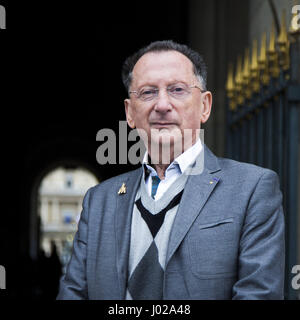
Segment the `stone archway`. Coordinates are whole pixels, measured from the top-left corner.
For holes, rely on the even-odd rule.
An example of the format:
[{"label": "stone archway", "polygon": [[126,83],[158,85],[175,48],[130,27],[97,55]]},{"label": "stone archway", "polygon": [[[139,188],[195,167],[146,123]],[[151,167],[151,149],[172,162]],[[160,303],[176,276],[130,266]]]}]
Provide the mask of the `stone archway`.
[{"label": "stone archway", "polygon": [[55,253],[59,259],[64,271],[71,255],[74,237],[77,230],[77,226],[82,209],[82,205],[83,199],[88,189],[100,183],[99,179],[89,170],[81,166],[74,167],[60,165],[45,175],[40,185],[38,193],[38,208],[37,212],[38,216],[38,235],[37,244],[41,255],[45,258],[49,257]]},{"label": "stone archway", "polygon": [[30,226],[29,235],[29,249],[30,257],[36,261],[40,247],[40,231],[41,221],[39,213],[39,202],[40,196],[39,192],[41,184],[46,177],[57,168],[64,168],[68,170],[75,170],[81,168],[92,174],[99,183],[102,180],[98,170],[93,166],[80,160],[77,160],[65,158],[60,160],[54,161],[42,170],[40,172],[36,178],[33,184],[31,193],[30,206],[30,217],[29,228]]}]

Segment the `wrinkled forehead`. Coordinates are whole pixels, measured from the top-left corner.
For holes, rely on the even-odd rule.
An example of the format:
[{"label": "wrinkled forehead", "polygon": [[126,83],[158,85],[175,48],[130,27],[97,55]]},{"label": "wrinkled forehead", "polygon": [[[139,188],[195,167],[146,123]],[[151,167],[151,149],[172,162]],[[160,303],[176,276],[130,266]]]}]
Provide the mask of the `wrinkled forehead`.
[{"label": "wrinkled forehead", "polygon": [[193,80],[195,76],[194,74],[192,62],[184,55],[179,52],[175,51],[163,51],[161,52],[151,52],[147,53],[140,58],[137,62],[133,69],[132,76],[132,85],[138,87],[147,84],[158,84],[168,82],[180,81],[189,82]]}]

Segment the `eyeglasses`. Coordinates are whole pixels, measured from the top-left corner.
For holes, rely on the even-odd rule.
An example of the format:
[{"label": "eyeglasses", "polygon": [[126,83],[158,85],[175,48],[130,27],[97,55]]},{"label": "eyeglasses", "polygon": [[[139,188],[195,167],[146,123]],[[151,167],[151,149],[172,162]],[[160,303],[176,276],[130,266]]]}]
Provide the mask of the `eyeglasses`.
[{"label": "eyeglasses", "polygon": [[[182,100],[186,98],[190,95],[192,91],[191,89],[194,88],[199,88],[202,93],[206,92],[199,87],[200,86],[194,85],[189,86],[183,83],[177,83],[171,85],[166,88],[168,95],[176,99],[180,99]],[[143,101],[151,101],[157,98],[159,93],[159,89],[154,87],[145,87],[138,91],[129,91],[129,93],[133,93],[137,95],[137,98]]]}]

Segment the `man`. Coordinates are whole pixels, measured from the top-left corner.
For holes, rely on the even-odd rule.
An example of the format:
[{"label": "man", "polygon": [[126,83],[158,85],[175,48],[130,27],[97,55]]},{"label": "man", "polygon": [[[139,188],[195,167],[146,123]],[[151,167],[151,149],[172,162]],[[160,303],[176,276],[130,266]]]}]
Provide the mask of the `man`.
[{"label": "man", "polygon": [[[84,200],[82,213],[74,243],[73,254],[65,275],[62,279],[58,299],[283,299],[284,259],[284,220],[281,203],[282,199],[277,176],[273,171],[252,165],[216,157],[199,138],[199,127],[209,119],[213,96],[206,88],[206,70],[201,56],[186,46],[169,41],[158,41],[141,50],[126,60],[123,69],[123,81],[130,97],[124,101],[128,125],[139,131],[147,149],[141,168],[105,181],[88,191]],[[199,169],[204,155],[204,168]]]}]

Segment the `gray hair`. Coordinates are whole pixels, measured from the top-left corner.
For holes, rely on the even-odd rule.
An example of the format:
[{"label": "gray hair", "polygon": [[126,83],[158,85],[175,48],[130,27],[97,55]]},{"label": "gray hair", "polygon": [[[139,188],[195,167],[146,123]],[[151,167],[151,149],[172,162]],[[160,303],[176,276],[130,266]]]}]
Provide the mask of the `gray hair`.
[{"label": "gray hair", "polygon": [[171,40],[164,40],[150,43],[148,46],[142,48],[132,55],[127,58],[124,63],[122,69],[122,80],[125,87],[128,93],[132,80],[132,72],[135,65],[140,58],[147,53],[152,52],[176,51],[181,53],[187,57],[191,61],[193,65],[193,70],[195,75],[199,81],[201,86],[203,90],[206,90],[207,72],[207,68],[202,56],[198,53],[187,46],[182,44],[177,43]]}]

